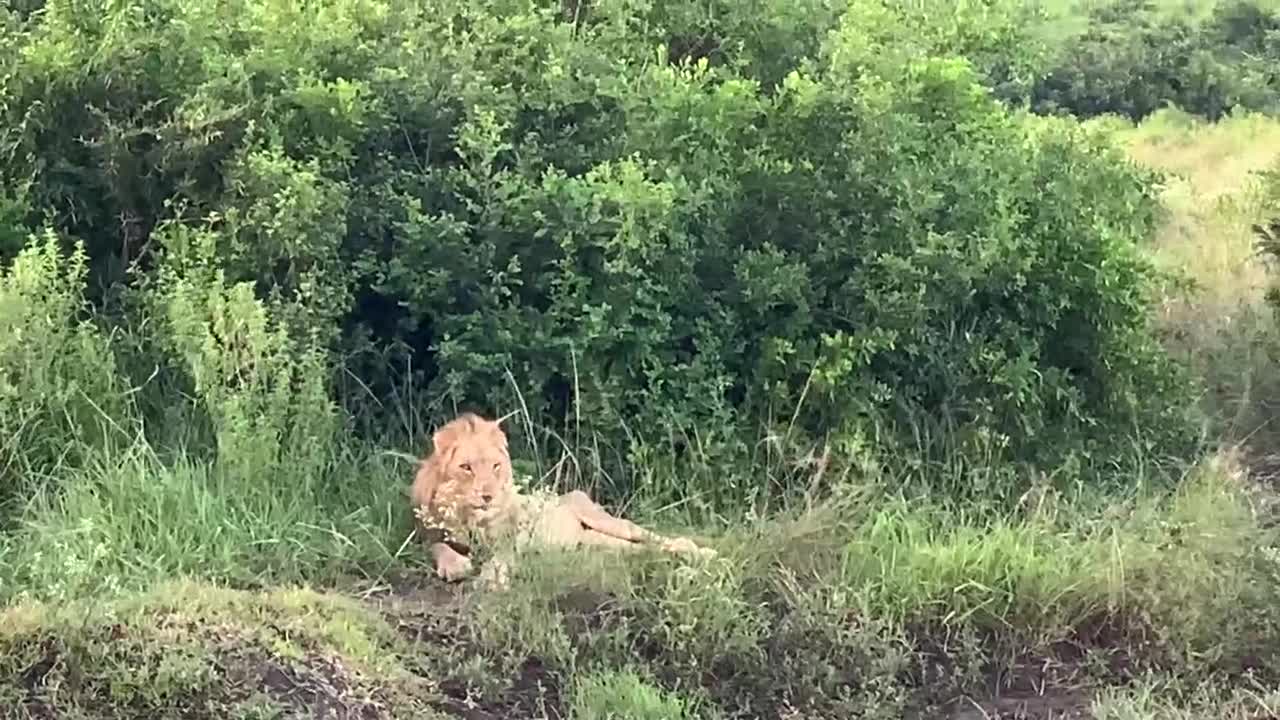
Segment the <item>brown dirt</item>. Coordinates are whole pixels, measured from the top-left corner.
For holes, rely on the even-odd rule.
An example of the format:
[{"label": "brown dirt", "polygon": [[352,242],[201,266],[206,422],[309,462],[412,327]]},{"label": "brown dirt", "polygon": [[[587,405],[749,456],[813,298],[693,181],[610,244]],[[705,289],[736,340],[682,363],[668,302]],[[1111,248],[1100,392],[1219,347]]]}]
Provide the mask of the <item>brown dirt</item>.
[{"label": "brown dirt", "polygon": [[558,720],[562,718],[559,678],[535,658],[529,658],[521,666],[516,676],[507,690],[495,697],[477,699],[470,697],[468,688],[459,683],[447,681],[440,686],[446,696],[445,700],[434,705],[437,709],[465,720],[541,719]]},{"label": "brown dirt", "polygon": [[[468,584],[447,584],[430,577],[397,577],[373,586],[367,586],[354,593],[378,611],[403,638],[411,643],[437,647],[464,648],[474,642],[467,632],[463,616]],[[559,674],[537,657],[527,657],[519,666],[516,672],[500,691],[479,694],[465,682],[455,677],[437,677],[437,687],[443,697],[430,703],[433,709],[463,720],[559,720],[563,716],[561,694],[562,686]],[[426,677],[438,675],[437,669],[425,664],[410,670]]]},{"label": "brown dirt", "polygon": [[[1081,623],[1073,636],[1053,644],[1038,653],[1024,655],[1005,665],[982,667],[983,693],[953,691],[949,697],[932,696],[943,705],[948,720],[1082,720],[1092,717],[1091,707],[1094,694],[1089,687],[1090,682],[1127,683],[1138,673],[1135,660],[1126,649],[1135,645],[1149,646],[1139,623],[1123,627],[1112,617],[1100,617]],[[936,641],[940,634],[927,628],[913,628],[911,633],[920,649],[923,671],[914,681],[921,688],[952,688],[962,663]],[[1085,664],[1091,666],[1091,679],[1085,679]],[[1156,656],[1142,658],[1143,663],[1158,661]]]}]

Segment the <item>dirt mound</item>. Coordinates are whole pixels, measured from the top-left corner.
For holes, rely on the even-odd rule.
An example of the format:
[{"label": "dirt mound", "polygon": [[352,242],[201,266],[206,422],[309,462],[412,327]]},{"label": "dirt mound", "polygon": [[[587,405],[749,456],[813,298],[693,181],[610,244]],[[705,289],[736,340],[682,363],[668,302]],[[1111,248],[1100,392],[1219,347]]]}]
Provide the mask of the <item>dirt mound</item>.
[{"label": "dirt mound", "polygon": [[[345,587],[342,593],[299,590],[252,592],[190,587],[161,591],[126,606],[51,615],[0,615],[0,718],[94,717],[115,719],[260,717],[371,720],[410,718],[417,720],[560,720],[570,714],[581,674],[638,663],[649,670],[644,679],[665,692],[700,697],[732,717],[839,717],[867,715],[970,720],[988,719],[1083,720],[1091,717],[1092,690],[1103,676],[1123,685],[1133,660],[1116,648],[1131,644],[1106,622],[1082,625],[1081,635],[1038,654],[992,666],[992,652],[972,653],[983,639],[929,644],[942,636],[926,627],[895,635],[862,617],[829,609],[774,608],[748,646],[706,641],[667,623],[654,604],[579,586],[553,594],[476,595],[465,587],[404,577],[394,581]],[[730,643],[739,637],[722,628]]]},{"label": "dirt mound", "polygon": [[221,718],[266,713],[273,717],[366,720],[391,716],[389,711],[412,700],[413,692],[371,680],[342,657],[316,649],[298,654],[278,651],[250,636],[222,629],[192,627],[176,633],[171,626],[163,637],[123,624],[86,631],[70,637],[46,636],[30,643],[14,643],[3,649],[8,658],[28,657],[14,686],[3,690],[18,695],[3,715],[13,712],[20,718],[92,717],[97,718]]}]

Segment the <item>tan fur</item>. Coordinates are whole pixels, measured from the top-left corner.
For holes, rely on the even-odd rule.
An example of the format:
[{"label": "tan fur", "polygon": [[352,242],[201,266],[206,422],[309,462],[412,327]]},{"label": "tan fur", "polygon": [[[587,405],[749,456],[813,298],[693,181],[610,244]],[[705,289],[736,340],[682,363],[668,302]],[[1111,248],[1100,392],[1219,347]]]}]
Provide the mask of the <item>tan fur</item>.
[{"label": "tan fur", "polygon": [[421,462],[410,491],[413,507],[426,534],[438,576],[450,581],[464,578],[471,570],[469,548],[458,542],[461,535],[485,538],[518,525],[534,541],[548,545],[573,547],[582,545],[626,549],[655,545],[668,552],[714,554],[683,538],[665,538],[621,518],[614,517],[579,490],[545,502],[516,493],[506,438],[499,423],[466,412],[438,429],[432,436],[433,451]]}]

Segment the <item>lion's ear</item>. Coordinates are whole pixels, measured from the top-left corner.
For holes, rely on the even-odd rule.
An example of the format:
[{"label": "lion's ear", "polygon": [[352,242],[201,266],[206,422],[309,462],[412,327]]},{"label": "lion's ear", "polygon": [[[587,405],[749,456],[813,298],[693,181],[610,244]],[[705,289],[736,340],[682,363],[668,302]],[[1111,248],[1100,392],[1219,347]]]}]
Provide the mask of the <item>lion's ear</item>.
[{"label": "lion's ear", "polygon": [[505,433],[501,426],[502,418],[494,421],[487,421],[484,428],[495,440],[504,451],[508,448],[508,441]]},{"label": "lion's ear", "polygon": [[462,433],[460,425],[456,421],[452,421],[436,430],[432,437],[433,451],[434,454],[444,454],[460,440]]}]

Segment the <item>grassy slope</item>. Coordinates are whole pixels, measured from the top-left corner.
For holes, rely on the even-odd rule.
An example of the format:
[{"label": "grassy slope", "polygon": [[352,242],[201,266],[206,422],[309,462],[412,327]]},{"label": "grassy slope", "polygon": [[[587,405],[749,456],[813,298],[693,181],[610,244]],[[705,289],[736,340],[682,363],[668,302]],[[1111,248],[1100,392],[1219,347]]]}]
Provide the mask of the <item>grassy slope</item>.
[{"label": "grassy slope", "polygon": [[1262,304],[1269,270],[1256,254],[1252,226],[1261,220],[1264,210],[1257,172],[1273,167],[1280,158],[1280,122],[1263,116],[1242,114],[1212,125],[1175,111],[1163,111],[1136,127],[1119,129],[1118,137],[1136,161],[1168,174],[1165,199],[1170,216],[1156,243],[1155,257],[1165,268],[1186,275],[1196,286],[1191,292],[1169,291],[1160,319],[1169,334],[1171,347],[1188,359],[1206,381],[1209,392],[1205,402],[1210,415],[1221,423],[1214,432],[1231,441],[1250,440],[1256,455],[1270,456],[1280,440],[1280,427],[1271,427],[1280,393],[1280,332],[1272,312]]},{"label": "grassy slope", "polygon": [[[504,594],[443,587],[427,578],[397,507],[406,467],[384,458],[351,460],[351,482],[284,497],[272,485],[204,490],[218,482],[197,465],[165,463],[137,448],[107,458],[66,496],[34,499],[0,555],[0,708],[35,717],[299,717],[323,709],[354,717],[501,717],[650,718],[777,717],[901,717],[912,712],[977,718],[993,711],[1120,718],[1261,717],[1280,709],[1280,560],[1266,525],[1271,495],[1251,486],[1225,455],[1208,462],[1171,497],[1102,498],[1033,492],[1016,515],[956,511],[891,496],[894,478],[870,471],[838,501],[718,536],[722,561],[686,567],[662,558],[573,560],[552,554],[522,563]],[[1205,288],[1197,297],[1170,295],[1164,319],[1176,346],[1195,357],[1215,388],[1209,409],[1230,419],[1224,431],[1252,435],[1268,411],[1271,320],[1259,307],[1262,270],[1249,259],[1248,223],[1260,212],[1247,175],[1280,154],[1280,122],[1244,117],[1206,128],[1168,113],[1117,133],[1138,161],[1184,175],[1169,185],[1170,223],[1154,251],[1168,267],[1188,269]]]}]

